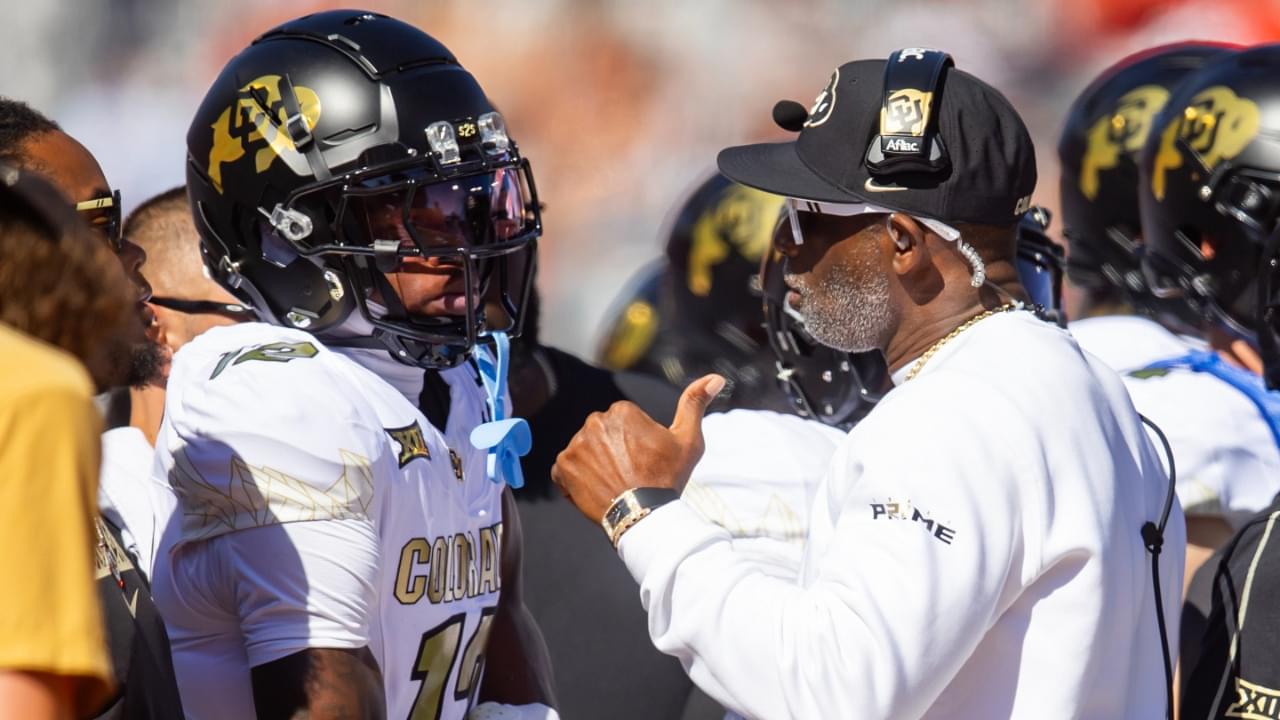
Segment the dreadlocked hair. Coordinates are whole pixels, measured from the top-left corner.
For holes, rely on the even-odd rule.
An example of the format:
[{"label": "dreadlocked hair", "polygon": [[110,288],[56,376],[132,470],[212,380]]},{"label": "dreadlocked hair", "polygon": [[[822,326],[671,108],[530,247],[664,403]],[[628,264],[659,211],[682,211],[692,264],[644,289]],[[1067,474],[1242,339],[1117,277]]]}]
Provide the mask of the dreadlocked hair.
[{"label": "dreadlocked hair", "polygon": [[137,295],[114,254],[80,222],[60,233],[30,208],[18,203],[0,201],[0,321],[29,335],[65,350],[79,359],[95,379],[103,378],[111,361],[107,354],[114,336],[131,331],[128,322],[136,322]]}]

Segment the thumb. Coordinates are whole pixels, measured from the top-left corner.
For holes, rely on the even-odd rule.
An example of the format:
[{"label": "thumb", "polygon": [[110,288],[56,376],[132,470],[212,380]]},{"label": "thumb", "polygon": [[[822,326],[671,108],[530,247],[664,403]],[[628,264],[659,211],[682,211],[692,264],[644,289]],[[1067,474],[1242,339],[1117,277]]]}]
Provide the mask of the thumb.
[{"label": "thumb", "polygon": [[688,385],[679,399],[670,431],[686,444],[692,444],[701,441],[701,422],[708,406],[723,389],[726,381],[721,375],[709,374],[698,379]]}]

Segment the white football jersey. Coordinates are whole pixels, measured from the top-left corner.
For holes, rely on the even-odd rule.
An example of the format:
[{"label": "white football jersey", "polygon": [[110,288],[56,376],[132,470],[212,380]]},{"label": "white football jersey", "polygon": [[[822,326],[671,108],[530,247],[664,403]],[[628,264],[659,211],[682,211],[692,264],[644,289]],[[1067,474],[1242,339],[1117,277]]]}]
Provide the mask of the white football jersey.
[{"label": "white football jersey", "polygon": [[1206,349],[1203,343],[1171,333],[1156,322],[1138,316],[1107,316],[1071,322],[1070,330],[1081,346],[1120,373],[1138,411],[1155,423],[1166,434],[1174,455],[1178,497],[1187,515],[1221,516],[1237,529],[1250,517],[1267,506],[1280,490],[1280,453],[1269,426],[1253,403],[1243,393],[1213,375],[1182,368],[1143,373],[1150,364]]},{"label": "white football jersey", "polygon": [[101,435],[102,453],[98,486],[99,510],[121,530],[121,536],[143,575],[150,579],[151,573],[150,562],[154,548],[155,532],[154,513],[151,507],[149,490],[150,472],[155,452],[142,432],[135,427],[125,426],[106,431]]},{"label": "white football jersey", "polygon": [[389,717],[464,718],[479,685],[488,633],[501,586],[501,486],[484,477],[485,453],[470,447],[469,432],[487,416],[483,391],[469,363],[441,374],[450,387],[451,409],[444,433],[432,426],[409,397],[366,365],[385,358],[405,378],[425,371],[395,364],[384,351],[332,351],[308,333],[256,323],[212,329],[183,348],[174,358],[154,474],[173,489],[172,514],[155,559],[155,596],[169,627],[185,710],[192,719],[239,717],[251,700],[248,669],[310,647],[369,647],[381,666]]}]

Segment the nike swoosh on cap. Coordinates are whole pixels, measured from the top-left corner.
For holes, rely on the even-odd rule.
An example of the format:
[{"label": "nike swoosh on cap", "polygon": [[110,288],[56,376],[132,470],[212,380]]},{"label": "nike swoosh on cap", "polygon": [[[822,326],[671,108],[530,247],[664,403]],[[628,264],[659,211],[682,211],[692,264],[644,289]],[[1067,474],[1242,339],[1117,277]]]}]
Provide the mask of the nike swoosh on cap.
[{"label": "nike swoosh on cap", "polygon": [[885,186],[876,184],[873,178],[868,178],[864,183],[864,187],[867,191],[874,192],[885,192],[904,191],[908,188],[896,186]]}]

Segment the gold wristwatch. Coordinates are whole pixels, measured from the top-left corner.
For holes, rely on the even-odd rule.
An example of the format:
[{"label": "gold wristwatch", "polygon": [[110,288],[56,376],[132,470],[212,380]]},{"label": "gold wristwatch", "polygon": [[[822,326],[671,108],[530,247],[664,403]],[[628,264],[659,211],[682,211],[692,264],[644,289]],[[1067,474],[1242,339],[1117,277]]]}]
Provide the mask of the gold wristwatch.
[{"label": "gold wristwatch", "polygon": [[677,499],[679,495],[671,488],[641,487],[627,490],[615,498],[601,520],[601,525],[615,548],[623,534],[634,525],[660,506]]}]

